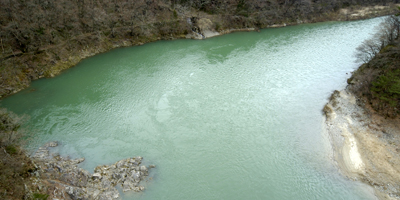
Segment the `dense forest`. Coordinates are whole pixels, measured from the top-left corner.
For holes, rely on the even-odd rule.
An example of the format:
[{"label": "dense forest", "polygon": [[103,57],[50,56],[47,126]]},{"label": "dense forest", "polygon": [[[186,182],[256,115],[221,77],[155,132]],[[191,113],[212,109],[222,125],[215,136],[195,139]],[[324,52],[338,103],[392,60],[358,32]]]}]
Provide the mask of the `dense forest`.
[{"label": "dense forest", "polygon": [[[148,42],[163,39],[183,38],[188,34],[194,32],[201,32],[205,28],[216,31],[245,28],[263,28],[277,24],[294,24],[333,20],[345,20],[352,19],[351,10],[358,9],[367,6],[391,6],[400,0],[270,0],[153,0],[63,0],[59,1],[37,0],[0,0],[0,98],[16,92],[28,86],[30,81],[43,77],[52,77],[64,69],[74,66],[83,58],[121,46],[139,45]],[[390,10],[369,11],[370,15],[362,15],[358,18],[390,14]]]}]

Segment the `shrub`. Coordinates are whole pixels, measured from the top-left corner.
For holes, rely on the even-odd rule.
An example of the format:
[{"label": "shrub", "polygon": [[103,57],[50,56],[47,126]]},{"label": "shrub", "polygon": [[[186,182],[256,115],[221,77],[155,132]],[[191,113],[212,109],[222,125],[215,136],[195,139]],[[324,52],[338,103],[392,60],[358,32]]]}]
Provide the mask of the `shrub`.
[{"label": "shrub", "polygon": [[221,29],[221,25],[217,22],[215,24],[215,30],[218,31]]},{"label": "shrub", "polygon": [[392,71],[389,71],[382,75],[378,77],[376,81],[372,82],[371,93],[372,91],[373,97],[374,96],[387,103],[392,107],[396,107],[398,105],[400,97],[400,70],[396,70]]},{"label": "shrub", "polygon": [[12,155],[17,153],[17,148],[13,145],[7,145],[5,149],[7,153]]},{"label": "shrub", "polygon": [[34,193],[33,195],[33,199],[36,200],[47,200],[47,199],[49,195],[47,194]]},{"label": "shrub", "polygon": [[22,120],[23,122],[23,117],[19,117],[13,113],[9,112],[8,113],[6,109],[0,109],[0,147],[8,147],[11,151],[11,146],[14,145],[18,145],[22,136],[23,136],[22,131],[19,130],[21,126]]}]

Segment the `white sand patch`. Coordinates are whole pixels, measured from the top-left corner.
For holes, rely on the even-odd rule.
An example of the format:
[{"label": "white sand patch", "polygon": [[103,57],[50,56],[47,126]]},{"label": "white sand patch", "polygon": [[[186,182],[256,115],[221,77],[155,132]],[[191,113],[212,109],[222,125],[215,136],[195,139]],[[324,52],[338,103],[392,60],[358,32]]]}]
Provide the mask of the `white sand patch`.
[{"label": "white sand patch", "polygon": [[344,145],[342,150],[344,162],[349,170],[354,173],[363,173],[365,172],[364,165],[363,161],[357,147],[357,142],[353,135],[348,131],[348,128],[346,124],[342,124],[341,126],[342,134],[345,140],[345,145]]},{"label": "white sand patch", "polygon": [[203,33],[203,35],[207,38],[208,38],[220,35],[220,33],[215,31],[208,30],[204,30]]},{"label": "white sand patch", "polygon": [[353,122],[350,117],[346,117],[346,119],[349,125],[350,123],[350,125],[353,124]]},{"label": "white sand patch", "polygon": [[365,164],[360,153],[359,146],[355,137],[353,127],[359,125],[358,121],[353,119],[352,114],[358,112],[358,108],[356,104],[356,98],[352,95],[345,91],[341,91],[339,92],[335,92],[331,98],[331,101],[326,105],[329,107],[327,115],[328,116],[327,120],[328,130],[332,144],[334,152],[334,158],[337,163],[339,167],[345,175],[353,179],[365,173]]}]

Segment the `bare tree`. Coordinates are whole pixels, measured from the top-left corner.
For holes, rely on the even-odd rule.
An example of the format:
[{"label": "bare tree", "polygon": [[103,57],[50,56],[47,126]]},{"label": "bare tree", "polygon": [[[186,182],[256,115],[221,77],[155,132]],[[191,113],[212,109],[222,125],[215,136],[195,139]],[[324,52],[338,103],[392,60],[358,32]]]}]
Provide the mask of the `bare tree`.
[{"label": "bare tree", "polygon": [[356,55],[358,63],[360,61],[366,63],[369,61],[378,54],[381,48],[381,46],[379,42],[379,40],[373,39],[367,39],[369,40],[365,40],[360,46],[356,48]]},{"label": "bare tree", "polygon": [[400,25],[400,21],[398,17],[394,16],[389,16],[377,27],[377,31],[371,38],[364,41],[360,46],[356,48],[356,52],[355,55],[357,59],[356,62],[362,62],[366,63],[374,57],[384,48],[396,39],[398,39],[399,35]]}]

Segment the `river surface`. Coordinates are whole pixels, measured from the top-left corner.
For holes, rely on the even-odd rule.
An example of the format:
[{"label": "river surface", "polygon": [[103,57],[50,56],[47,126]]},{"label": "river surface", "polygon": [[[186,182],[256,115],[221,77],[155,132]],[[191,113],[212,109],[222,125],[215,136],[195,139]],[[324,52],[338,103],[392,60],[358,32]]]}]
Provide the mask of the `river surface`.
[{"label": "river surface", "polygon": [[343,89],[350,74],[358,66],[354,61],[355,48],[372,33],[382,18],[368,20],[351,22],[329,22],[263,30],[259,32],[235,33],[205,40],[183,40],[154,42],[141,46],[118,49],[86,59],[56,78],[34,81],[29,88],[1,101],[0,105],[16,113],[30,116],[26,128],[32,135],[26,146],[32,152],[46,142],[56,140],[61,142],[61,155],[69,155],[74,158],[86,157],[82,167],[91,171],[96,165],[109,164],[128,157],[144,156],[144,164],[153,164],[157,166],[151,173],[152,180],[144,183],[147,188],[143,193],[124,193],[122,199],[239,199],[333,199],[375,199],[370,189],[362,184],[342,177],[331,160],[332,154],[328,137],[324,131],[324,118],[321,110],[334,89]]}]

